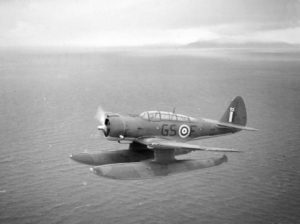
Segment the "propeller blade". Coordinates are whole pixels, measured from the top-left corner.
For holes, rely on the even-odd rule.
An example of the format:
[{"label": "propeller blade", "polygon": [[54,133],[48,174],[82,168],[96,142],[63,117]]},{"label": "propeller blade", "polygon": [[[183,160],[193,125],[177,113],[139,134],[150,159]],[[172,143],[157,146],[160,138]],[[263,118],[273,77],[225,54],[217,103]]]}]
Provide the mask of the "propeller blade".
[{"label": "propeller blade", "polygon": [[101,106],[99,106],[97,110],[97,112],[95,116],[95,117],[99,122],[102,127],[105,123],[106,114],[105,112]]},{"label": "propeller blade", "polygon": [[97,128],[97,129],[103,131],[103,132],[106,137],[108,133],[108,129],[105,123],[105,120],[107,116],[107,114],[103,109],[101,106],[98,106],[97,112],[95,116],[95,117],[99,122],[100,123]]}]

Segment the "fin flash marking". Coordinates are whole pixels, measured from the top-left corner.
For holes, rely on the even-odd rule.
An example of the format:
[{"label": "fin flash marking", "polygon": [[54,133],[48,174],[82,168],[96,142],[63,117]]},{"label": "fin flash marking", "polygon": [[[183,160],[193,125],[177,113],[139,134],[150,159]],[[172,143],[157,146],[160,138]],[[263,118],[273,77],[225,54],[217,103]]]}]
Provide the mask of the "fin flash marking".
[{"label": "fin flash marking", "polygon": [[233,114],[235,110],[235,108],[234,107],[230,107],[229,121],[229,123],[232,123],[233,115]]}]

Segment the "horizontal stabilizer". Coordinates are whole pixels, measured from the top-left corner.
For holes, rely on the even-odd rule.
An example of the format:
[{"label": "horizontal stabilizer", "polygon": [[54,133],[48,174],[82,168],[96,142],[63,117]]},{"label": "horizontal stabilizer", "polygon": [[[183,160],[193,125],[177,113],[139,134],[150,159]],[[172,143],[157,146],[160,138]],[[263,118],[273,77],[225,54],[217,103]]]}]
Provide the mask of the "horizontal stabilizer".
[{"label": "horizontal stabilizer", "polygon": [[239,125],[231,123],[216,121],[218,120],[207,119],[203,119],[204,121],[218,125],[221,129],[222,127],[227,128],[232,128],[242,130],[253,131],[257,131],[258,129],[250,127]]}]

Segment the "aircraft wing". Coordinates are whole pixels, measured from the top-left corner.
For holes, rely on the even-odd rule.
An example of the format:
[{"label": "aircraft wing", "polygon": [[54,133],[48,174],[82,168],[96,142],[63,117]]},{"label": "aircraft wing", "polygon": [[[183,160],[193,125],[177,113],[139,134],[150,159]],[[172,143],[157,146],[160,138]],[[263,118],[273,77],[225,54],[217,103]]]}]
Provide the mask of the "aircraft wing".
[{"label": "aircraft wing", "polygon": [[241,130],[253,131],[257,131],[258,129],[250,127],[239,125],[231,123],[216,121],[218,120],[206,119],[207,118],[203,119],[204,121],[218,125],[220,127],[229,128],[233,128]]},{"label": "aircraft wing", "polygon": [[213,147],[209,147],[192,144],[181,142],[177,142],[165,139],[150,137],[152,138],[141,138],[134,140],[136,141],[147,146],[150,149],[158,150],[171,149],[180,149],[178,148],[185,149],[189,149],[193,151],[196,150],[206,151],[225,152],[242,152],[240,151],[235,149],[221,148]]}]

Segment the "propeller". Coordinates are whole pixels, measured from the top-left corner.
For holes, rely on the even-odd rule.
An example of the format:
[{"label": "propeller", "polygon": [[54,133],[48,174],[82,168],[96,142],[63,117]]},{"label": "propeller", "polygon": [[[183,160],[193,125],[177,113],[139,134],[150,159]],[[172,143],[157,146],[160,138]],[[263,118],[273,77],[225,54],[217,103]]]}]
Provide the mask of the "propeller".
[{"label": "propeller", "polygon": [[102,130],[104,133],[107,132],[107,128],[105,124],[106,114],[106,113],[100,105],[97,110],[97,112],[95,116],[95,120],[96,118],[99,122],[101,124],[97,126],[98,130]]}]

